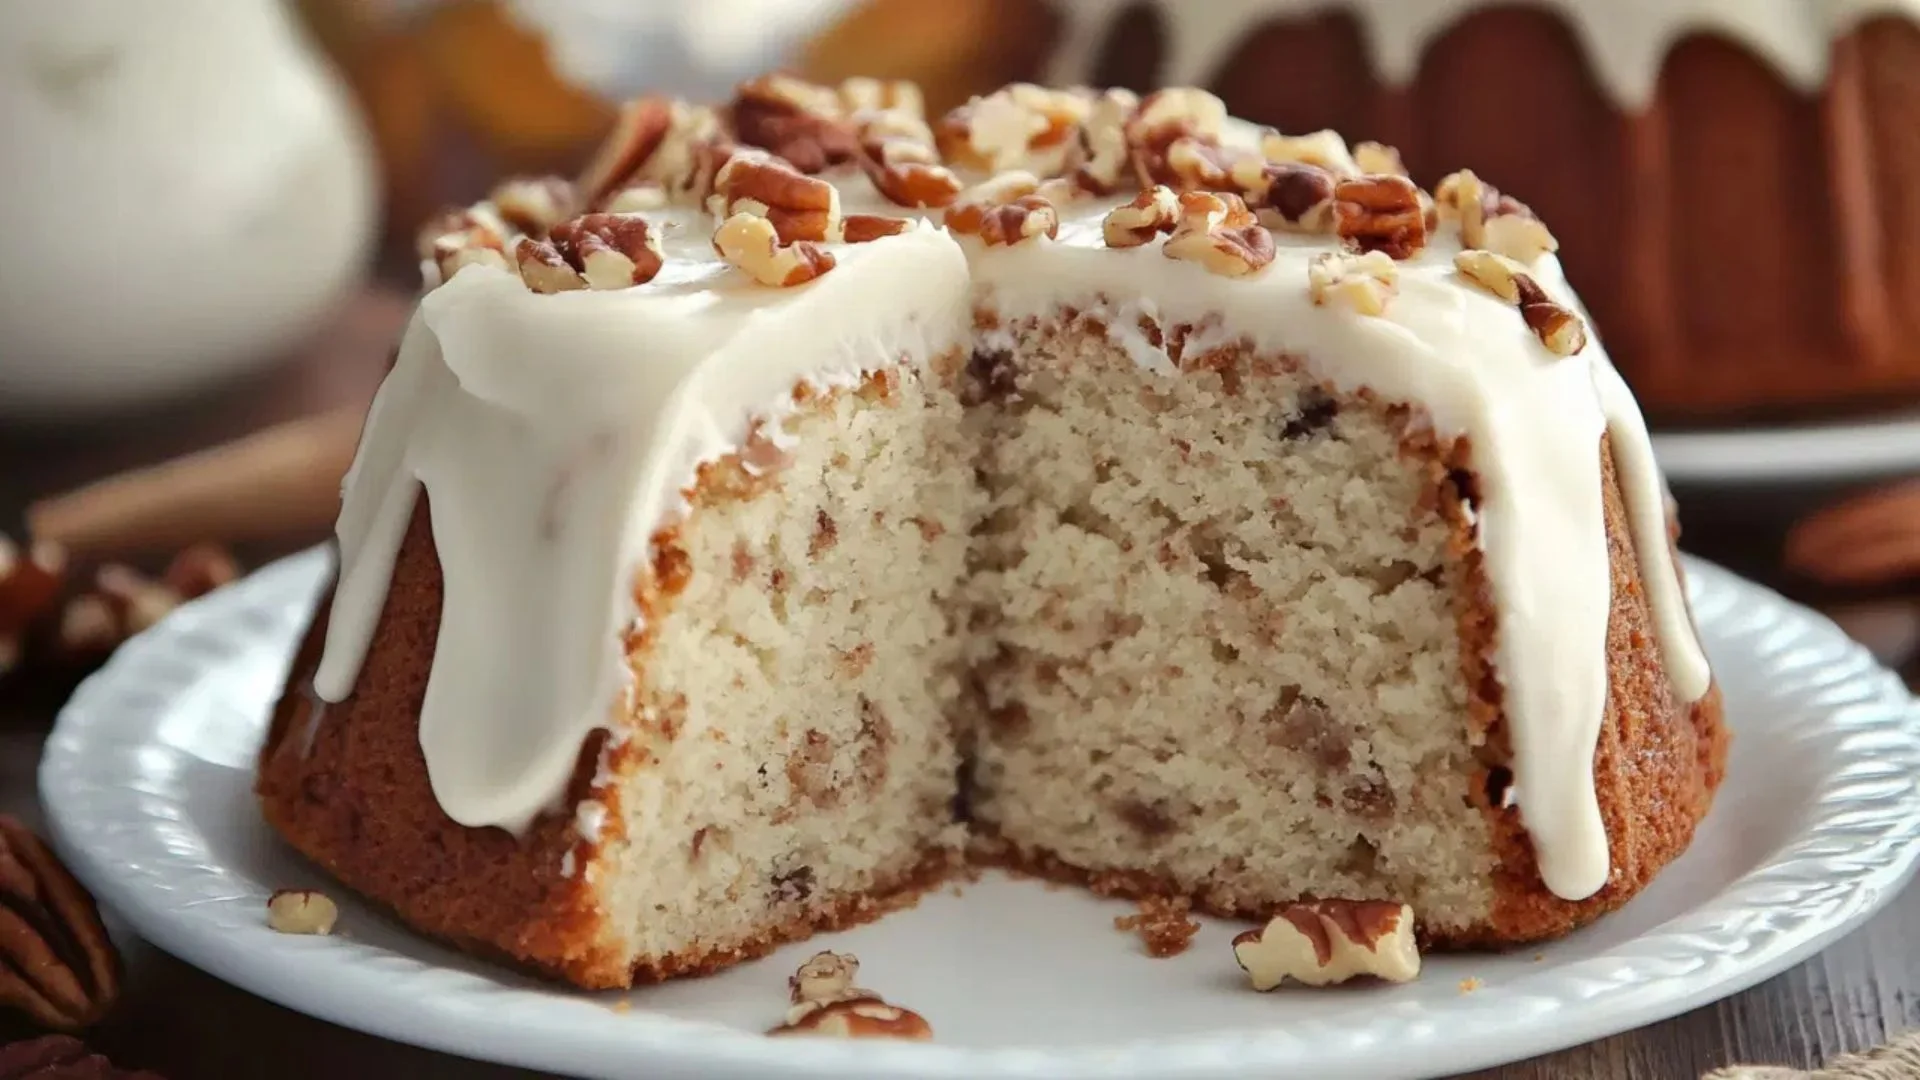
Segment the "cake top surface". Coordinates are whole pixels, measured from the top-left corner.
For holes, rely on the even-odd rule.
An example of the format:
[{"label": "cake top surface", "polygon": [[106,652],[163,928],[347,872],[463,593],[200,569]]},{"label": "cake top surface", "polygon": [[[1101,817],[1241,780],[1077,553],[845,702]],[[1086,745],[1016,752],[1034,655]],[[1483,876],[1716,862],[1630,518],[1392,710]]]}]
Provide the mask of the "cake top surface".
[{"label": "cake top surface", "polygon": [[456,822],[520,829],[561,801],[585,738],[599,727],[620,735],[632,685],[625,645],[643,617],[633,589],[657,533],[684,514],[700,465],[733,453],[755,468],[800,386],[850,385],[868,371],[967,349],[1015,348],[1023,327],[1070,312],[1090,319],[1149,373],[1178,378],[1184,359],[1235,346],[1292,359],[1326,384],[1404,404],[1445,443],[1470,445],[1477,492],[1467,505],[1499,612],[1498,655],[1519,800],[1548,885],[1569,898],[1602,888],[1610,867],[1590,770],[1606,698],[1606,625],[1612,597],[1598,453],[1609,435],[1668,671],[1681,698],[1698,699],[1710,678],[1689,621],[1667,541],[1664,490],[1637,408],[1559,273],[1554,235],[1524,205],[1463,170],[1426,192],[1406,177],[1394,150],[1322,132],[1293,137],[1231,119],[1216,96],[1188,88],[1147,95],[1014,84],[929,122],[911,85],[860,80],[825,88],[777,74],[749,82],[720,110],[657,97],[629,102],[607,144],[579,179],[510,180],[484,202],[437,218],[420,239],[428,290],[372,412],[346,485],[338,530],[342,567],[314,691],[327,702],[350,694],[372,638],[399,543],[418,497],[426,493],[444,582],[444,608],[419,727],[434,793]]}]

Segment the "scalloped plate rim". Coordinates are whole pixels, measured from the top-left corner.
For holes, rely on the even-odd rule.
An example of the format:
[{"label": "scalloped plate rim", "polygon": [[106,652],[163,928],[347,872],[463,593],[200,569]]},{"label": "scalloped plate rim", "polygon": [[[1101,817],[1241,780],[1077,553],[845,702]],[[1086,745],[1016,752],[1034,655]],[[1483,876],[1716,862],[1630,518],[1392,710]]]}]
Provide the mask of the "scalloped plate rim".
[{"label": "scalloped plate rim", "polygon": [[[215,669],[226,657],[209,649],[240,615],[310,605],[330,559],[323,548],[288,558],[190,605],[129,644],[76,691],[49,738],[40,776],[51,839],[94,893],[154,944],[236,985],[295,1010],[393,1039],[479,1059],[601,1076],[753,1075],[914,1077],[1243,1076],[1250,1070],[1311,1069],[1320,1077],[1406,1077],[1479,1068],[1558,1050],[1684,1012],[1745,989],[1812,955],[1878,911],[1911,878],[1920,855],[1920,707],[1899,681],[1825,619],[1708,563],[1687,559],[1703,624],[1712,639],[1719,620],[1749,639],[1790,629],[1797,648],[1825,647],[1830,653],[1814,670],[1849,673],[1838,683],[1858,693],[1827,711],[1836,728],[1850,710],[1866,709],[1879,718],[1866,730],[1858,718],[1833,747],[1863,784],[1898,789],[1840,800],[1831,793],[1841,774],[1826,778],[1822,807],[1796,836],[1708,900],[1599,955],[1551,967],[1459,999],[1458,1019],[1413,1002],[1386,1007],[1370,1028],[1397,1021],[1393,1045],[1378,1045],[1378,1032],[1332,1049],[1288,1027],[1232,1030],[1098,1046],[978,1048],[766,1039],[720,1023],[652,1014],[641,1006],[615,1017],[596,996],[535,991],[343,938],[287,939],[262,928],[243,942],[192,904],[170,905],[127,851],[114,845],[115,830],[178,826],[158,807],[117,826],[89,813],[89,798],[107,789],[95,774],[114,764],[113,752],[153,750],[151,722],[127,719],[140,675],[171,659],[177,672]],[[1769,910],[1770,934],[1736,954],[1678,948],[1659,959],[1646,956],[1648,943],[1715,932],[1696,923],[1735,893],[1761,891],[1792,866],[1825,882],[1815,912]],[[1872,842],[1838,857],[1803,851],[1840,817],[1859,817],[1859,804],[1878,807]],[[439,993],[370,1007],[392,977],[391,966],[449,982]],[[169,867],[165,847],[140,850],[151,865],[177,872],[246,877],[244,867]],[[1653,984],[1621,979],[1654,960],[1698,963]],[[1599,983],[1582,998],[1541,990],[1542,982],[1569,981],[1569,971]],[[521,1000],[514,1024],[500,1023],[497,995]],[[317,955],[333,982],[299,977]],[[1550,1024],[1512,1021],[1574,1004]],[[161,797],[122,783],[134,803]]]}]

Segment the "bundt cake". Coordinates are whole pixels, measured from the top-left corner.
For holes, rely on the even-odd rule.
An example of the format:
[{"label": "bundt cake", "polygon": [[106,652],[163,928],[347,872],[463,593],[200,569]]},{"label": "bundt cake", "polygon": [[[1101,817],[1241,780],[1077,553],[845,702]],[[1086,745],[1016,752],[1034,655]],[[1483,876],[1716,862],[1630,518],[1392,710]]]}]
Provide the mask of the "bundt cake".
[{"label": "bundt cake", "polygon": [[[1832,413],[1920,401],[1920,4],[1912,0],[1687,0],[1632,4],[1611,0],[1456,0],[1446,3],[1332,0],[954,0],[998,22],[996,34],[945,40],[958,57],[888,61],[900,73],[1001,72],[1001,77],[1133,87],[1200,85],[1220,94],[1235,114],[1288,131],[1331,129],[1397,146],[1421,183],[1470,165],[1537,210],[1566,241],[1566,273],[1608,335],[1609,350],[1650,417],[1661,423],[1728,422]],[[824,36],[810,60],[831,73],[875,52],[873,37],[922,4],[880,1]]]},{"label": "bundt cake", "polygon": [[912,86],[859,80],[831,88],[771,75],[719,110],[642,98],[579,180],[513,181],[422,237],[427,290],[374,405],[343,493],[337,578],[296,657],[259,760],[258,795],[273,827],[340,880],[426,933],[594,988],[710,970],[904,902],[969,858],[1253,918],[1307,895],[1407,902],[1436,946],[1499,946],[1557,935],[1625,902],[1685,848],[1721,777],[1726,738],[1671,546],[1675,526],[1639,411],[1561,275],[1547,224],[1469,172],[1421,190],[1385,146],[1286,136],[1230,118],[1210,93],[1002,89],[927,123]]}]

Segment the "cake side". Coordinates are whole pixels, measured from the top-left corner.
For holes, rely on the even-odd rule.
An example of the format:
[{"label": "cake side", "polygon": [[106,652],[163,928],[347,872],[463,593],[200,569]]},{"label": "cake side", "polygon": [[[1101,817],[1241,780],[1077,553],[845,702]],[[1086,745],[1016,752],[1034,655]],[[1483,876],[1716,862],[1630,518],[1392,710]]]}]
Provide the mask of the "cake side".
[{"label": "cake side", "polygon": [[[949,377],[903,366],[877,372],[855,388],[797,391],[794,411],[740,450],[701,468],[682,523],[657,535],[655,563],[635,574],[641,627],[626,642],[636,679],[633,709],[585,745],[565,799],[537,818],[523,836],[453,822],[435,798],[417,728],[441,607],[442,576],[425,499],[407,532],[375,640],[353,695],[319,710],[309,687],[324,631],[324,609],[297,656],[260,760],[257,789],[268,821],[304,855],[425,933],[593,988],[714,970],[812,933],[876,917],[943,879],[959,859],[961,841],[949,807],[956,760],[949,713],[961,683],[946,595],[963,570],[973,502],[970,459]],[[893,589],[855,589],[865,566],[888,566]],[[849,614],[869,605],[893,633],[883,637]],[[773,701],[771,679],[790,679],[808,692]],[[905,513],[895,484],[921,493]]]},{"label": "cake side", "polygon": [[[297,654],[260,755],[255,789],[268,822],[293,846],[351,889],[390,909],[421,932],[591,988],[624,985],[628,965],[618,929],[608,923],[586,879],[563,873],[563,863],[586,856],[570,818],[544,817],[522,838],[500,829],[471,829],[450,821],[431,788],[418,735],[418,720],[442,605],[442,573],[424,498],[412,515],[376,632],[379,645],[370,652],[353,694],[341,703],[321,703],[310,691],[326,630],[327,606],[323,603]],[[587,796],[603,738],[581,748],[570,791],[575,799]]]}]

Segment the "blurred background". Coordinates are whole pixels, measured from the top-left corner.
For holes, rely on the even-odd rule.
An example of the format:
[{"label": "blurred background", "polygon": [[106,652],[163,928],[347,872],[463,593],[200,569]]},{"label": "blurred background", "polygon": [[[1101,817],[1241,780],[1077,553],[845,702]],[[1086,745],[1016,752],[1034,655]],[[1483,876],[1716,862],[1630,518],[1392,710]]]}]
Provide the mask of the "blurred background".
[{"label": "blurred background", "polygon": [[[1610,350],[1644,401],[1686,523],[1685,546],[1828,609],[1897,665],[1920,647],[1920,487],[1920,306],[1920,29],[1893,5],[1838,5],[1874,16],[1791,24],[1757,8],[1702,31],[1647,5],[1620,19],[1577,21],[1563,5],[1408,4],[1405,17],[1377,5],[1111,0],[203,0],[66,0],[0,8],[0,227],[13,240],[0,268],[0,535],[62,544],[76,568],[127,562],[162,584],[185,549],[216,542],[243,567],[325,537],[360,414],[382,375],[418,282],[412,234],[436,208],[478,199],[507,174],[572,173],[590,156],[624,98],[644,91],[723,101],[738,80],[780,66],[829,82],[857,74],[917,79],[934,114],[1017,77],[1151,88],[1169,80],[1211,86],[1240,114],[1298,134],[1328,126],[1399,146],[1422,183],[1465,163],[1542,212]],[[0,583],[0,681],[12,654],[56,655],[58,670],[82,669],[105,649],[29,648],[47,629],[8,626]],[[1637,60],[1599,24],[1633,28]]]}]

